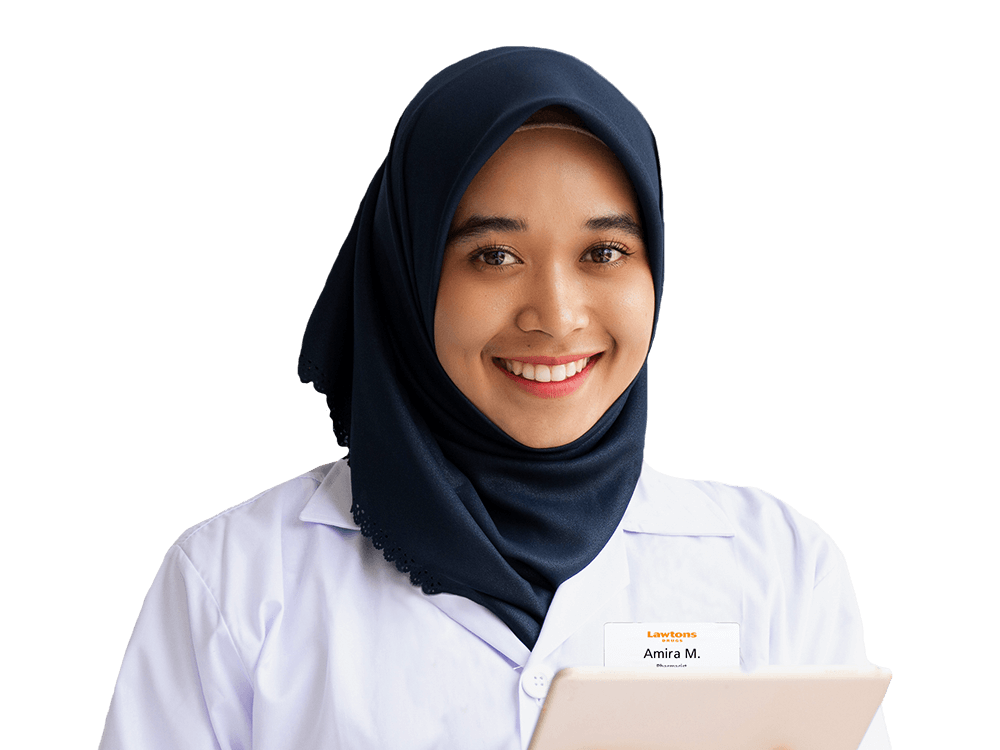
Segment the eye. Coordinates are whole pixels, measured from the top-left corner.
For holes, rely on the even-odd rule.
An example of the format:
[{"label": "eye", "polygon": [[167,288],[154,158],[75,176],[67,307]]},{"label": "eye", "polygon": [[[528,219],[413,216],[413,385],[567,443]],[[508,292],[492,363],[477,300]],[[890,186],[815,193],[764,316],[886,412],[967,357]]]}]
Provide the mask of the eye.
[{"label": "eye", "polygon": [[603,265],[613,264],[630,255],[626,248],[616,243],[603,243],[587,249],[581,258],[581,262],[591,262]]},{"label": "eye", "polygon": [[488,266],[495,267],[499,267],[508,266],[520,263],[520,260],[508,249],[500,247],[490,247],[478,249],[469,257],[475,263],[481,263]]}]

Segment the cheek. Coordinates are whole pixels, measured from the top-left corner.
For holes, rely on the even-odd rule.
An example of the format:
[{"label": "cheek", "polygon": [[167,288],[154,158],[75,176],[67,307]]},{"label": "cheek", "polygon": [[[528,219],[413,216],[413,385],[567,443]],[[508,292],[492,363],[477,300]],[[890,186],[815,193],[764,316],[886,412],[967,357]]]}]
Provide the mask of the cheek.
[{"label": "cheek", "polygon": [[615,297],[616,303],[610,313],[613,319],[612,323],[619,335],[616,337],[623,348],[628,359],[637,362],[636,372],[645,359],[650,345],[655,309],[655,294],[650,275],[620,289]]},{"label": "cheek", "polygon": [[504,300],[493,294],[487,294],[476,285],[442,277],[435,311],[434,330],[436,352],[439,360],[454,381],[456,376],[449,368],[461,363],[467,363],[481,358],[490,341],[500,329],[505,312]]}]

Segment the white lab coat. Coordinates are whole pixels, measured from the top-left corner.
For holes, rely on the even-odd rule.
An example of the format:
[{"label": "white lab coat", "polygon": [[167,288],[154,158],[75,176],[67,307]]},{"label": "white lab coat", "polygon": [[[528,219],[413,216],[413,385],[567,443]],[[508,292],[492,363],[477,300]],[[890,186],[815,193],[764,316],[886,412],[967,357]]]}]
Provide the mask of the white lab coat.
[{"label": "white lab coat", "polygon": [[[145,601],[123,661],[101,744],[102,750],[238,750],[436,748],[526,748],[551,676],[565,666],[602,665],[605,622],[739,622],[742,667],[747,670],[766,664],[867,664],[856,600],[841,552],[816,525],[761,491],[671,478],[645,467],[621,525],[595,561],[557,589],[535,648],[530,652],[492,612],[466,599],[446,593],[427,597],[363,538],[351,516],[350,469],[343,461],[304,474],[189,530],[171,547]],[[880,711],[861,746],[867,750],[889,747]]]}]

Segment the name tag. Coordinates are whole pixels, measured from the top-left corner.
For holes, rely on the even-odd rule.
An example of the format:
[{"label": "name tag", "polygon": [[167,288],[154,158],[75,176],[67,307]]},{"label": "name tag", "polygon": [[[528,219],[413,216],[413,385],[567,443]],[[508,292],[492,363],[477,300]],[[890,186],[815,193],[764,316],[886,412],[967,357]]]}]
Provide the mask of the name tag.
[{"label": "name tag", "polygon": [[604,663],[607,667],[668,669],[739,668],[739,625],[735,623],[690,623],[661,622],[657,623],[605,623]]}]

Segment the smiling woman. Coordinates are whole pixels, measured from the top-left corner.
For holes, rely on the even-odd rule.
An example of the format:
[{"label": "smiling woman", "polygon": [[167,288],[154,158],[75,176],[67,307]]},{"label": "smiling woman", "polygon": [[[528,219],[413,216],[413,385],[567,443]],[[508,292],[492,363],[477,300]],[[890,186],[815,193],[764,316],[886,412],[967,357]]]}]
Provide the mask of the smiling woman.
[{"label": "smiling woman", "polygon": [[[101,746],[119,748],[527,748],[553,674],[564,667],[602,665],[609,623],[647,623],[650,631],[693,633],[738,624],[738,649],[712,663],[748,670],[771,664],[866,664],[860,619],[843,557],[818,527],[762,491],[665,477],[643,464],[648,357],[663,284],[662,196],[655,138],[641,114],[614,87],[581,61],[547,49],[505,48],[483,52],[441,71],[417,94],[398,122],[386,160],[375,174],[306,328],[298,374],[326,396],[337,439],[350,449],[348,459],[317,468],[190,529],[171,548],[147,597],[125,656]],[[862,747],[888,747],[880,714]]]},{"label": "smiling woman", "polygon": [[472,181],[455,211],[443,260],[434,321],[436,354],[451,380],[473,404],[506,433],[527,447],[546,448],[568,444],[585,434],[631,384],[645,361],[651,340],[655,303],[654,288],[639,221],[638,204],[628,176],[610,149],[585,131],[567,126],[537,124],[520,128],[498,149]]}]

